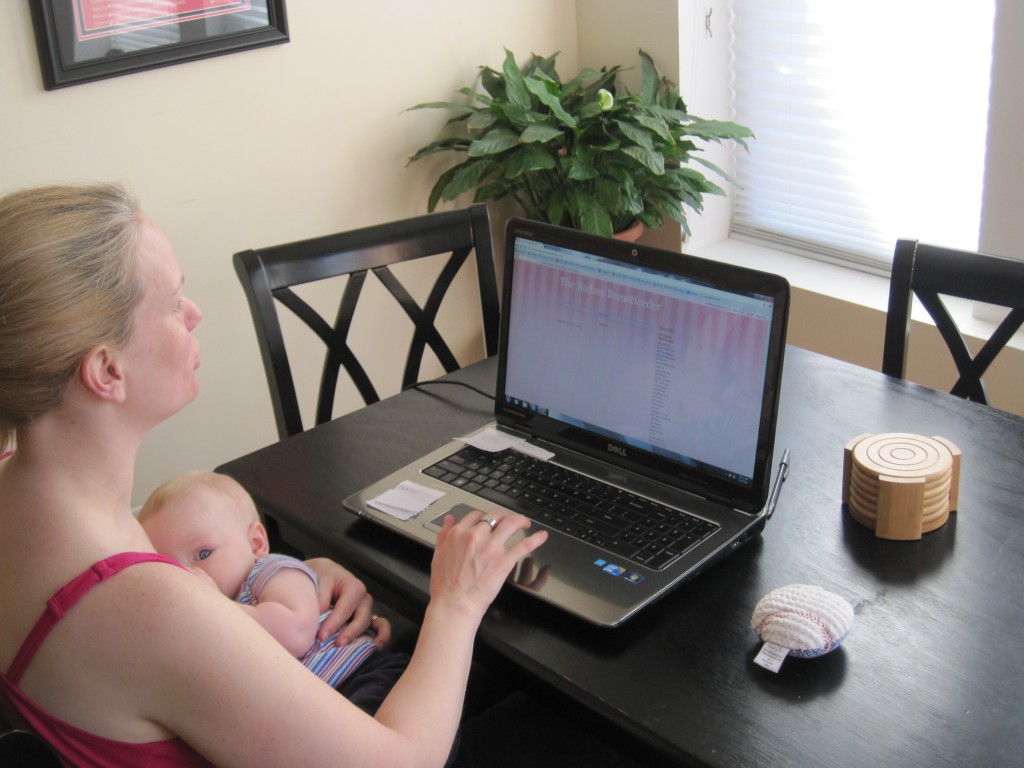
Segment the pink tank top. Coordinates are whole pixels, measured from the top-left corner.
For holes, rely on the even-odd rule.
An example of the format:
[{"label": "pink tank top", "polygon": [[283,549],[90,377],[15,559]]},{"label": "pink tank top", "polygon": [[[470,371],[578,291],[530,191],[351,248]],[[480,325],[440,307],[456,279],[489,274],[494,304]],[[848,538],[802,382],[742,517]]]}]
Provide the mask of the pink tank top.
[{"label": "pink tank top", "polygon": [[67,765],[94,768],[115,768],[129,766],[152,766],[156,768],[174,768],[212,765],[180,739],[143,743],[125,743],[92,734],[50,715],[20,689],[20,680],[41,644],[60,619],[93,587],[130,566],[142,562],[164,562],[180,567],[175,561],[156,554],[127,552],[112,556],[95,564],[58,591],[48,602],[45,610],[19,650],[6,674],[0,673],[0,714],[8,721],[37,733],[49,743]]}]

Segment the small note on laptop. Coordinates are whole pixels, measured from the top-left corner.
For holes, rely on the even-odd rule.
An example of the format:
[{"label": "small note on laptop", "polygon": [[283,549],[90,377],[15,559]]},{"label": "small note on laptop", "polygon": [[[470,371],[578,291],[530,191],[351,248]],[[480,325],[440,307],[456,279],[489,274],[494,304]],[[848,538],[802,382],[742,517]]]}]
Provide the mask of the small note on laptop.
[{"label": "small note on laptop", "polygon": [[552,452],[529,443],[525,437],[520,437],[500,431],[493,427],[486,427],[468,436],[456,438],[462,442],[487,452],[494,453],[510,448],[534,457],[546,462],[556,454]]},{"label": "small note on laptop", "polygon": [[502,432],[492,427],[486,427],[467,436],[457,438],[462,442],[487,452],[494,453],[510,448],[516,447],[526,442],[526,438],[517,436],[506,432]]},{"label": "small note on laptop", "polygon": [[440,498],[446,493],[408,480],[367,502],[371,506],[389,515],[404,520],[414,517]]}]

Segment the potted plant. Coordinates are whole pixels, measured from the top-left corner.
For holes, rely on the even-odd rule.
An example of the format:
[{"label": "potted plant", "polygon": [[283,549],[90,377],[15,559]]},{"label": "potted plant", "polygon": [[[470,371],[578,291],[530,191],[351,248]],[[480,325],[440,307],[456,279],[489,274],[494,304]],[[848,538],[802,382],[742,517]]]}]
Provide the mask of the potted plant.
[{"label": "potted plant", "polygon": [[480,81],[484,94],[467,87],[460,89],[473,103],[433,102],[420,104],[410,109],[439,108],[457,113],[447,123],[457,131],[422,147],[409,162],[440,152],[457,152],[467,157],[441,174],[430,193],[428,208],[432,212],[440,200],[453,200],[475,188],[476,202],[513,197],[530,218],[609,236],[639,221],[648,228],[658,228],[667,214],[689,234],[686,209],[701,212],[704,194],[724,194],[724,190],[709,180],[695,164],[705,167],[729,182],[736,183],[725,171],[701,156],[697,141],[735,141],[745,148],[750,129],[729,121],[706,120],[689,114],[676,86],[659,74],[650,56],[641,49],[642,86],[639,94],[630,93],[619,82],[620,67],[584,69],[566,83],[557,74],[554,54],[544,59],[534,54],[522,69],[507,49],[502,72],[481,66]]}]

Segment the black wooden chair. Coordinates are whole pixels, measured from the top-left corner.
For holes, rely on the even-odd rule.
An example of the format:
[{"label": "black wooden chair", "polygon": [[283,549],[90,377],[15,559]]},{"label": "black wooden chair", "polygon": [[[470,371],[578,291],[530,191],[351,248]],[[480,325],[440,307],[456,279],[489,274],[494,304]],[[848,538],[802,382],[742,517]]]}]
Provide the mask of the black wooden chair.
[{"label": "black wooden chair", "polygon": [[[367,405],[381,399],[366,370],[349,345],[348,336],[368,271],[373,273],[415,325],[400,384],[403,389],[417,382],[426,348],[430,348],[447,373],[461,367],[436,325],[439,308],[457,273],[473,251],[481,304],[484,347],[488,356],[496,353],[498,340],[498,294],[486,207],[480,204],[461,210],[437,213],[281,245],[235,253],[234,265],[249,302],[269,386],[279,435],[283,438],[304,431],[293,375],[277,312],[276,301],[287,307],[327,345],[314,420],[317,425],[331,419],[340,372],[343,368]],[[439,254],[450,254],[422,306],[418,304],[391,270],[392,265]],[[294,292],[291,287],[340,276],[347,276],[333,325]],[[386,348],[387,340],[382,339],[378,349]]]},{"label": "black wooden chair", "polygon": [[[929,312],[951,353],[959,375],[950,393],[973,401],[989,404],[982,378],[989,366],[1024,322],[1024,261],[974,252],[942,247],[902,239],[897,242],[894,255],[884,342],[882,373],[904,379],[911,324],[911,307],[915,294]],[[973,358],[960,330],[940,296],[950,296],[1002,306],[1011,310]]]},{"label": "black wooden chair", "polygon": [[37,735],[12,726],[0,718],[0,766],[7,766],[23,768],[60,768],[62,763],[50,746]]}]

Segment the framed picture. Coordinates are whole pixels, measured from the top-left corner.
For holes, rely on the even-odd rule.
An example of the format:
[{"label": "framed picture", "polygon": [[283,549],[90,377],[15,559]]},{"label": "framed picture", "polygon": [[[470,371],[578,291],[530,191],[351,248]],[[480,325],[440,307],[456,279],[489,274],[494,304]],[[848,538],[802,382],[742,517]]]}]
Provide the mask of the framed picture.
[{"label": "framed picture", "polygon": [[146,0],[142,2],[126,2],[122,0],[29,0],[45,88],[48,90],[192,60],[289,41],[284,0]]}]

